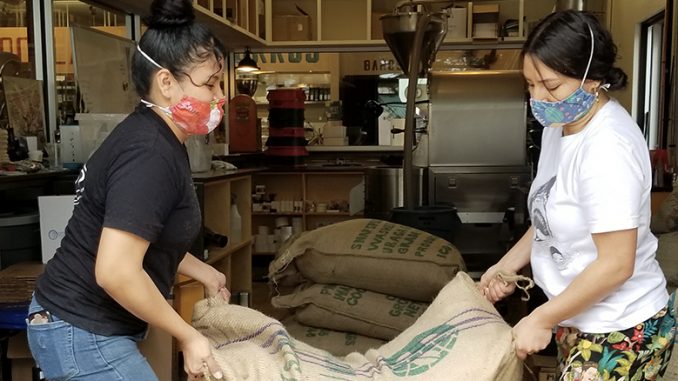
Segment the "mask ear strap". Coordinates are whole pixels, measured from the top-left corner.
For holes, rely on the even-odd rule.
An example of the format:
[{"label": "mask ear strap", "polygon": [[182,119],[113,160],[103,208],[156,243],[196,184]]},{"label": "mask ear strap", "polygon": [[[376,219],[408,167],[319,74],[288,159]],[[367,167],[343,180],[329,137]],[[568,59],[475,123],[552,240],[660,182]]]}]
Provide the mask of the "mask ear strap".
[{"label": "mask ear strap", "polygon": [[591,65],[594,53],[595,45],[595,39],[593,31],[590,25],[588,23],[587,25],[590,33],[591,39],[591,50],[590,55],[587,66],[584,76],[580,85],[582,88],[588,75],[589,70]]},{"label": "mask ear strap", "polygon": [[154,65],[160,69],[162,69],[164,68],[160,65],[143,51],[141,49],[139,44],[137,44],[136,47],[137,51],[145,58]]}]

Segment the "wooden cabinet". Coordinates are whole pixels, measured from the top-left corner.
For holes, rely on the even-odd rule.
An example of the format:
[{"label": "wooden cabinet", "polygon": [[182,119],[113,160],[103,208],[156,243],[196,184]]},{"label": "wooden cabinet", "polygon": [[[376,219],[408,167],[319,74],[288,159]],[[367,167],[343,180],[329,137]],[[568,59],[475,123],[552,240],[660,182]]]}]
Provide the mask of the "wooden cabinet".
[{"label": "wooden cabinet", "polygon": [[280,226],[290,226],[296,230],[311,230],[318,227],[354,218],[362,218],[364,208],[364,173],[360,171],[342,171],[338,172],[264,172],[254,175],[252,182],[253,211],[252,216],[252,230],[255,242],[254,247],[254,254],[274,254],[276,247],[272,240],[280,241]]},{"label": "wooden cabinet", "polygon": [[[203,228],[208,228],[215,233],[229,237],[227,245],[223,248],[202,245],[202,231],[197,243],[192,250],[194,255],[202,259],[226,275],[227,281],[227,286],[233,295],[243,292],[251,294],[252,288],[251,265],[252,245],[251,222],[251,171],[242,170],[238,171],[212,171],[204,173],[194,174],[194,182],[201,207],[203,219]],[[174,307],[187,322],[191,322],[193,305],[198,301],[204,298],[204,291],[202,285],[193,279],[179,276],[175,288]],[[236,222],[232,215],[235,207],[240,217],[240,226],[233,226]]]},{"label": "wooden cabinet", "polygon": [[[382,15],[392,13],[399,0],[266,0],[266,40],[270,46],[289,45],[304,45],[310,41],[322,45],[378,45],[384,43],[379,19]],[[537,21],[553,10],[553,4],[539,0],[475,0],[477,1],[456,2],[454,11],[449,11],[448,35],[444,41],[448,44],[461,43],[465,44],[477,42],[485,44],[490,40],[497,42],[520,42],[525,39],[529,24]],[[289,33],[289,28],[302,30],[307,27],[311,30],[307,33]],[[493,22],[496,26],[494,34],[486,32]],[[439,9],[443,4],[431,4],[432,9]]]}]

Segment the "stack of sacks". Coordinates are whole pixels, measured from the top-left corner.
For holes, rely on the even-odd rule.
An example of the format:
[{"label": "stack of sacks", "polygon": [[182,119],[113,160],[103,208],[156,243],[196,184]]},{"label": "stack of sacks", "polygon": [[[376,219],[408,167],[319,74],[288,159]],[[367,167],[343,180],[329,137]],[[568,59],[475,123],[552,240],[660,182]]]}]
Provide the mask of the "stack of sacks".
[{"label": "stack of sacks", "polygon": [[215,358],[222,370],[226,380],[255,381],[288,380],[343,381],[415,381],[471,380],[478,381],[518,381],[522,379],[522,366],[513,349],[511,328],[477,289],[474,283],[467,274],[460,272],[439,294],[430,306],[414,324],[388,343],[362,353],[353,353],[340,358],[295,339],[281,323],[254,310],[227,303],[217,298],[202,300],[194,308],[193,325],[210,340]]},{"label": "stack of sacks", "polygon": [[0,163],[6,163],[10,161],[8,153],[9,143],[8,139],[9,139],[7,130],[0,128]]},{"label": "stack of sacks", "polygon": [[354,351],[363,352],[394,338],[410,326],[421,316],[438,293],[457,273],[466,269],[460,254],[449,242],[420,230],[382,220],[354,219],[306,232],[290,240],[270,265],[269,276],[274,286],[297,286],[292,294],[273,296],[272,306],[293,309],[294,316],[284,322],[291,336],[341,357]]},{"label": "stack of sacks", "polygon": [[678,187],[675,187],[673,191],[662,203],[656,213],[652,215],[650,229],[659,239],[656,257],[667,279],[667,286],[671,292],[678,287]]},{"label": "stack of sacks", "polygon": [[[658,237],[658,245],[656,254],[656,258],[666,278],[667,284],[667,288],[670,293],[675,293],[678,286],[678,187],[674,187],[672,192],[662,203],[656,213],[652,215],[650,229]],[[666,380],[678,380],[678,356],[674,353],[669,362],[664,378]],[[674,347],[678,348],[678,334],[675,339]],[[678,313],[675,309],[675,295],[672,295],[674,304],[674,311]]]}]

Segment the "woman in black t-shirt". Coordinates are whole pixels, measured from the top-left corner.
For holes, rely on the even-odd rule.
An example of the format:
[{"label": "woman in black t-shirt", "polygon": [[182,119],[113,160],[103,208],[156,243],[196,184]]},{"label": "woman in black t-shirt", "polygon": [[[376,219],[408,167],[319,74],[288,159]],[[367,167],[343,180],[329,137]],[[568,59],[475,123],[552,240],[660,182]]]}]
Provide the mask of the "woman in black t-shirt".
[{"label": "woman in black t-shirt", "polygon": [[218,380],[223,374],[214,360],[209,340],[183,320],[167,301],[177,272],[202,282],[209,296],[219,295],[228,300],[225,275],[186,252],[198,233],[201,220],[184,142],[191,135],[209,133],[219,124],[223,115],[224,96],[219,85],[223,76],[224,48],[205,26],[193,23],[194,15],[191,0],[154,0],[151,6],[151,15],[146,21],[148,29],[141,38],[132,59],[132,79],[143,102],[109,136],[84,166],[76,183],[75,207],[60,247],[40,278],[29,310],[28,335],[31,351],[38,365],[49,380],[158,380],[139,350],[136,343],[143,338],[149,324],[167,332],[177,339],[184,356],[184,368],[192,379],[208,371]]}]

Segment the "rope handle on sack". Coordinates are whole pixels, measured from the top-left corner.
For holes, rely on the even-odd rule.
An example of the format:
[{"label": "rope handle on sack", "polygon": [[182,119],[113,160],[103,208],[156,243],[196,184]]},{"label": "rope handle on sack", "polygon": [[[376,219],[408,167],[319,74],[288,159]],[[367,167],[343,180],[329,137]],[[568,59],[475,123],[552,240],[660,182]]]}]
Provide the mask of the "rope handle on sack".
[{"label": "rope handle on sack", "polygon": [[509,283],[514,283],[518,289],[519,289],[525,294],[520,299],[524,301],[529,301],[530,297],[529,290],[534,287],[534,281],[530,278],[522,275],[500,271],[499,271],[497,275],[498,278],[503,281],[505,286],[509,286]]}]

